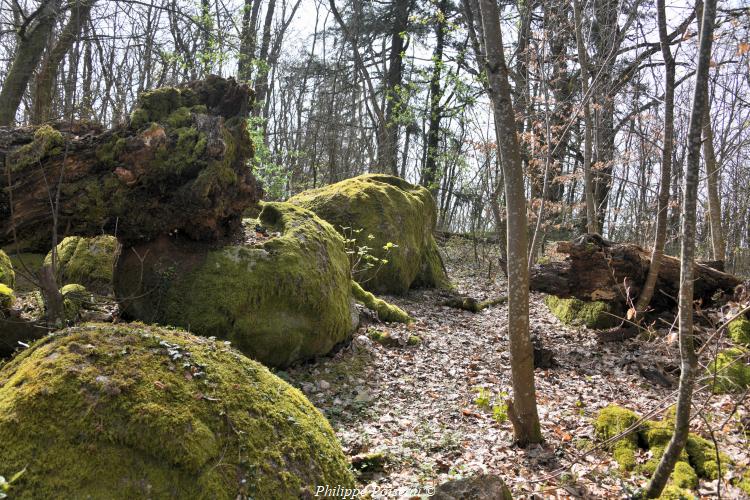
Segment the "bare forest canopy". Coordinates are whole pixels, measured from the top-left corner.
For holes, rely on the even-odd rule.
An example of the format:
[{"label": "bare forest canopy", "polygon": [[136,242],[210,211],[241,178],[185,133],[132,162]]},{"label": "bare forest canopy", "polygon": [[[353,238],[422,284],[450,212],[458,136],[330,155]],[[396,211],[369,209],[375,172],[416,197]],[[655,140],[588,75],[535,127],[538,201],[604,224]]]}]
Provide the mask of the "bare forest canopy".
[{"label": "bare forest canopy", "polygon": [[[213,74],[249,82],[258,96],[249,114],[255,148],[254,173],[263,183],[269,199],[278,199],[366,172],[388,172],[429,187],[437,199],[440,230],[493,235],[505,222],[503,182],[484,85],[483,66],[476,56],[483,40],[466,14],[477,10],[474,0],[347,2],[332,0],[70,0],[0,0],[0,125],[27,125],[85,119],[109,128],[125,124],[139,93],[158,87],[179,85]],[[659,43],[655,4],[638,0],[598,0],[582,3],[581,22],[577,26],[571,2],[563,0],[503,3],[501,14],[532,228],[540,221],[536,250],[546,241],[567,239],[585,227],[584,167],[584,109],[591,109],[593,139],[590,158],[597,231],[611,241],[627,241],[646,247],[653,244],[664,127],[664,62]],[[736,0],[719,5],[712,58],[698,206],[698,252],[705,259],[726,260],[728,273],[750,273],[750,65],[750,11]],[[675,63],[674,130],[666,250],[673,255],[677,253],[686,136],[697,59],[698,27],[693,3],[667,2],[667,37]]]}]

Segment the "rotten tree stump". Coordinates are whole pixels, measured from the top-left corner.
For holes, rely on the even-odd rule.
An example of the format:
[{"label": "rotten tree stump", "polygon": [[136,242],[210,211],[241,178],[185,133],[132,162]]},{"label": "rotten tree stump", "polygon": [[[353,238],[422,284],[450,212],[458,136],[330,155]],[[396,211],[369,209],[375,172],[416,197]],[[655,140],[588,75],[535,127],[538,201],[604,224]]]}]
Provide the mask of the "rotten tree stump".
[{"label": "rotten tree stump", "polygon": [[126,245],[151,240],[161,235],[181,233],[195,240],[215,240],[239,228],[242,212],[259,199],[260,193],[249,164],[254,150],[246,127],[252,93],[249,87],[234,80],[213,76],[178,88],[166,87],[142,94],[127,123],[107,131],[92,123],[56,123],[38,127],[0,128],[0,244],[21,251],[46,251],[51,247],[53,226],[53,205],[58,207],[56,221],[58,239],[71,235],[91,236],[106,233],[115,235]]}]

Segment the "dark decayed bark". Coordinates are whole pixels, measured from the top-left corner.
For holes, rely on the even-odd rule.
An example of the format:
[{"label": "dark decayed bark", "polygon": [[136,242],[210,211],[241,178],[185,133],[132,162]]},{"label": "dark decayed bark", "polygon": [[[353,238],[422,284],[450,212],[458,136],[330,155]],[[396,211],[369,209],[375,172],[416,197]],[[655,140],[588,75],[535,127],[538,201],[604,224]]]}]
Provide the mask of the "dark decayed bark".
[{"label": "dark decayed bark", "polygon": [[246,118],[250,109],[251,89],[230,79],[211,77],[178,88],[164,88],[142,94],[128,124],[109,130],[88,123],[58,124],[40,127],[0,128],[0,245],[16,250],[47,251],[51,246],[53,227],[53,207],[57,207],[57,239],[70,235],[115,234],[126,244],[152,239],[163,234],[182,233],[195,240],[212,240],[228,234],[238,225],[242,212],[259,198],[259,190],[247,161],[252,157],[252,145],[246,129]]}]

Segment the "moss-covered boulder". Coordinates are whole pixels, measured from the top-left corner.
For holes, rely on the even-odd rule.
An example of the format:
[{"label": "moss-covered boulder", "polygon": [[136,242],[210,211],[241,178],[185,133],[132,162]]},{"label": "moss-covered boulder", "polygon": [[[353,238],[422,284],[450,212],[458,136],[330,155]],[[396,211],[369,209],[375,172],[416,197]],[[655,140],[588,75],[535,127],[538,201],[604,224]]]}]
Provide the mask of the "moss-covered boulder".
[{"label": "moss-covered boulder", "polygon": [[436,223],[436,206],[430,192],[423,187],[413,185],[397,177],[380,174],[369,174],[349,179],[321,188],[303,192],[291,198],[289,202],[309,209],[330,223],[348,239],[354,240],[353,247],[370,247],[369,255],[387,263],[374,262],[371,268],[355,269],[355,278],[364,288],[377,293],[404,294],[411,286],[446,287],[450,286],[433,234]]},{"label": "moss-covered boulder", "polygon": [[317,485],[353,487],[353,479],[338,442],[327,421],[299,391],[222,342],[177,331],[135,324],[90,324],[59,332],[34,344],[0,369],[0,441],[3,447],[0,474],[8,478],[25,469],[11,487],[11,498],[26,499],[65,497],[123,499],[137,498],[284,499],[312,496]]},{"label": "moss-covered boulder", "polygon": [[736,347],[723,350],[717,354],[715,360],[711,361],[707,368],[707,376],[710,378],[709,383],[716,393],[721,393],[740,392],[750,386],[750,351],[743,348]]},{"label": "moss-covered boulder", "polygon": [[285,203],[265,203],[257,220],[246,220],[243,233],[235,243],[216,246],[203,246],[176,238],[164,238],[123,252],[116,269],[115,288],[125,316],[134,319],[184,327],[198,334],[226,339],[246,354],[268,365],[279,367],[329,352],[334,345],[346,339],[356,326],[357,317],[353,302],[348,260],[341,237],[330,225],[307,210]]},{"label": "moss-covered boulder", "polygon": [[604,329],[613,327],[619,325],[621,321],[622,312],[616,304],[602,301],[587,302],[576,298],[562,298],[552,295],[548,295],[544,301],[547,306],[556,317],[565,324],[573,326],[585,326],[592,329]]},{"label": "moss-covered boulder", "polygon": [[11,289],[15,287],[15,275],[12,264],[11,260],[7,254],[4,251],[0,250],[0,284],[5,285]]},{"label": "moss-covered boulder", "polygon": [[739,317],[728,324],[728,333],[733,342],[750,347],[750,320],[744,317]]},{"label": "moss-covered boulder", "polygon": [[[64,238],[57,246],[57,268],[58,284],[63,285],[73,283],[80,284],[92,291],[104,294],[111,293],[113,272],[114,266],[120,247],[116,237],[103,235],[96,237],[89,238],[73,236]],[[52,265],[52,252],[45,257],[45,265]]]}]

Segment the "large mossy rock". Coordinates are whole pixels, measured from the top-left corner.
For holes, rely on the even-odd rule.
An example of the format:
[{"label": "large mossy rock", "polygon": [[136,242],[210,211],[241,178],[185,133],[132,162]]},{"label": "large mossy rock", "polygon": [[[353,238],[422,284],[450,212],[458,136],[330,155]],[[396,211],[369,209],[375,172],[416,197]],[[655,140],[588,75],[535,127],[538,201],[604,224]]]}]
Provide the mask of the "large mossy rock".
[{"label": "large mossy rock", "polygon": [[[372,256],[389,261],[383,265],[377,265],[354,276],[364,288],[377,293],[403,294],[412,286],[437,287],[446,287],[450,286],[433,234],[436,223],[436,206],[430,192],[423,187],[413,185],[397,177],[380,174],[369,174],[345,180],[322,188],[306,191],[291,198],[289,202],[309,209],[330,223],[339,231],[356,240],[356,246],[370,246]],[[386,252],[383,247],[389,243],[398,245]]]},{"label": "large mossy rock", "polygon": [[313,496],[316,485],[354,486],[346,459],[328,422],[299,391],[222,342],[177,331],[135,324],[91,324],[65,330],[39,341],[0,368],[0,441],[3,447],[0,474],[7,478],[24,471],[11,487],[10,496],[15,499],[65,498],[123,499],[146,498],[234,499],[238,498],[283,499]]},{"label": "large mossy rock", "polygon": [[[126,317],[144,321],[184,327],[195,333],[229,340],[244,353],[268,365],[280,367],[329,352],[334,345],[346,339],[356,326],[356,310],[353,306],[349,265],[341,237],[330,225],[307,210],[284,203],[265,203],[257,220],[246,220],[240,242],[218,246],[203,246],[175,238],[164,238],[123,251],[116,267],[115,290]],[[255,235],[255,224],[261,224],[270,236],[258,239]]]},{"label": "large mossy rock", "polygon": [[[80,284],[94,292],[106,294],[111,292],[114,265],[118,255],[120,246],[117,240],[114,236],[103,235],[91,238],[73,236],[64,238],[57,246],[57,266],[58,284],[63,285],[73,283]],[[45,257],[45,265],[52,265],[52,252]]]},{"label": "large mossy rock", "polygon": [[614,327],[621,323],[620,316],[622,316],[622,312],[617,303],[612,303],[600,301],[589,302],[574,298],[560,298],[553,295],[550,295],[545,298],[544,302],[553,314],[557,318],[566,325],[577,326],[585,326],[592,329],[604,329]]}]

